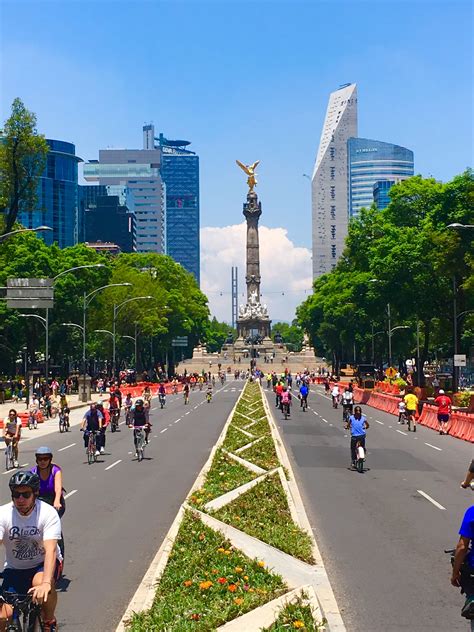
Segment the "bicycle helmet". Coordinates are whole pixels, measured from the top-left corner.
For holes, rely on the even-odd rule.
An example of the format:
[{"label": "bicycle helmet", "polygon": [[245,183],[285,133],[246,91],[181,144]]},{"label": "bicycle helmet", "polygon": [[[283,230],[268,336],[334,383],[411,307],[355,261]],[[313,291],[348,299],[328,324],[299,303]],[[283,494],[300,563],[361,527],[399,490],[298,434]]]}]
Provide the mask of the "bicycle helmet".
[{"label": "bicycle helmet", "polygon": [[46,456],[51,456],[52,459],[53,454],[52,450],[48,447],[44,446],[38,447],[35,453],[35,456],[41,455]]},{"label": "bicycle helmet", "polygon": [[137,399],[135,403],[135,406],[142,406],[144,405],[144,401],[141,399]]},{"label": "bicycle helmet", "polygon": [[438,393],[440,395],[444,395],[445,393],[446,392],[442,389],[440,389]]},{"label": "bicycle helmet", "polygon": [[30,471],[20,470],[14,474],[10,479],[9,484],[10,490],[13,491],[16,487],[26,486],[31,488],[33,492],[38,492],[40,485],[40,480],[39,475]]}]

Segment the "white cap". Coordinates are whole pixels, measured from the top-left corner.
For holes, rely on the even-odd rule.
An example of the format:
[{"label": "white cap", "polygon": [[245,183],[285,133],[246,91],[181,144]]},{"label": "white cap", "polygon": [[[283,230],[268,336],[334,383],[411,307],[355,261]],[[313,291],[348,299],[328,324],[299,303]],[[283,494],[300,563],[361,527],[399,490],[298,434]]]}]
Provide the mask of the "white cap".
[{"label": "white cap", "polygon": [[442,395],[446,392],[442,389],[440,389],[439,392],[440,395]]}]

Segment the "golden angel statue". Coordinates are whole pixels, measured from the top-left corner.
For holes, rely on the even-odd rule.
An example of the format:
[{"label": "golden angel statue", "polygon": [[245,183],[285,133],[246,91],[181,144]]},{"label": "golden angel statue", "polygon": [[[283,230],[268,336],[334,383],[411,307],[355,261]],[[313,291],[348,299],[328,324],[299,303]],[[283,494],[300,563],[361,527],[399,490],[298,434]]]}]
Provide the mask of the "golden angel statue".
[{"label": "golden angel statue", "polygon": [[245,165],[237,159],[236,161],[237,165],[248,175],[247,182],[249,188],[249,192],[252,192],[257,183],[256,175],[255,170],[260,161],[256,161],[251,165]]}]

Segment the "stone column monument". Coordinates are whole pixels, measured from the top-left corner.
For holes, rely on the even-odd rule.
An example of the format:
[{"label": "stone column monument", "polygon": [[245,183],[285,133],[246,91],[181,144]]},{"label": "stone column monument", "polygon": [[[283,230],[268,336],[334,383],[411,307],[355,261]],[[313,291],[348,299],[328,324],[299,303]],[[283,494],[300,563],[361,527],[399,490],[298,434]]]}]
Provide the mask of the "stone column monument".
[{"label": "stone column monument", "polygon": [[244,165],[240,161],[236,161],[248,176],[247,182],[249,189],[246,202],[243,206],[243,213],[247,222],[246,271],[247,301],[245,305],[240,305],[237,323],[237,329],[238,337],[234,345],[234,356],[248,356],[252,358],[266,356],[273,356],[274,345],[270,337],[271,329],[271,324],[266,305],[260,303],[260,284],[261,280],[260,271],[258,222],[262,212],[261,204],[254,189],[257,183],[255,169],[259,163],[259,160],[251,165]]}]

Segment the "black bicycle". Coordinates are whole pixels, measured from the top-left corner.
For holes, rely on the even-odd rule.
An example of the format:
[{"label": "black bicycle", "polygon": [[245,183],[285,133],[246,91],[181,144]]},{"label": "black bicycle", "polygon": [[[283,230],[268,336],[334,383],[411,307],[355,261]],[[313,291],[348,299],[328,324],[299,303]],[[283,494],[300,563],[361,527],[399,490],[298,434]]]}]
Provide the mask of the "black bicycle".
[{"label": "black bicycle", "polygon": [[114,432],[113,433],[117,431],[119,426],[119,419],[120,411],[117,409],[113,409],[110,416],[111,420],[110,427],[111,425],[111,432]]},{"label": "black bicycle", "polygon": [[70,427],[69,418],[69,414],[61,410],[59,414],[59,429],[60,433],[67,432],[69,431]]},{"label": "black bicycle", "polygon": [[7,604],[11,606],[13,610],[12,616],[6,628],[6,632],[44,632],[45,628],[41,613],[41,606],[33,602],[31,595],[20,595],[16,593],[8,591],[3,591],[0,595],[0,605]]}]

